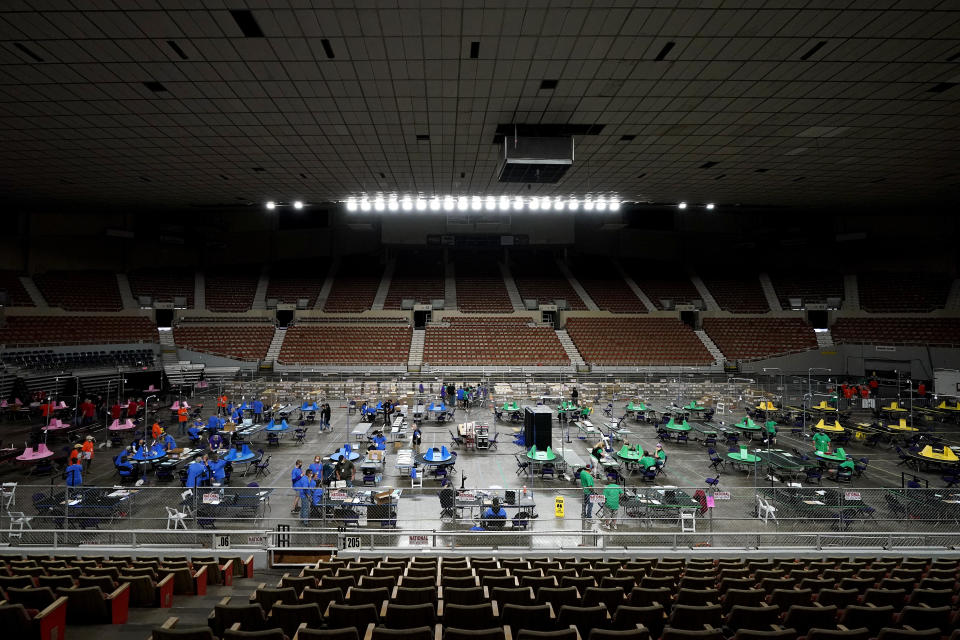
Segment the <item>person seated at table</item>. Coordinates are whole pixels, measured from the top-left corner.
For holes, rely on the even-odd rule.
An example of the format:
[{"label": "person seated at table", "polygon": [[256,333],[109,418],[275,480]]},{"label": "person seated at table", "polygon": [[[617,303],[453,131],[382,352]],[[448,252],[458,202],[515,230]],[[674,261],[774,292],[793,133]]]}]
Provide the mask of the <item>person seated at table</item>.
[{"label": "person seated at table", "polygon": [[235,407],[232,401],[229,401],[226,407],[226,409],[225,413],[228,415],[232,415],[234,412]]},{"label": "person seated at table", "polygon": [[163,431],[163,429],[159,422],[155,422],[151,428],[151,435],[154,440],[158,439]]},{"label": "person seated at table", "polygon": [[208,439],[208,448],[212,451],[216,451],[223,448],[224,441],[223,436],[218,433],[219,432],[214,432]]},{"label": "person seated at table", "polygon": [[486,509],[482,515],[481,520],[481,526],[485,529],[502,529],[507,518],[506,510],[501,506],[499,497],[494,497],[491,506]]},{"label": "person seated at table", "polygon": [[829,477],[835,479],[839,475],[843,475],[852,476],[856,467],[854,460],[849,457],[837,466],[837,468],[830,468],[827,472]]},{"label": "person seated at table", "polygon": [[227,463],[225,460],[220,459],[217,453],[214,452],[210,454],[208,465],[209,473],[214,484],[222,484],[226,476],[225,468]]},{"label": "person seated at table", "polygon": [[207,456],[196,455],[188,468],[187,475],[186,487],[191,488],[195,488],[199,486],[203,486],[209,478],[209,469],[207,463]]},{"label": "person seated at table", "polygon": [[65,468],[64,475],[67,487],[79,487],[83,484],[82,473],[83,469],[79,461],[74,461]]},{"label": "person seated at table", "polygon": [[177,448],[177,444],[173,436],[167,433],[164,433],[161,442],[163,449],[168,453]]},{"label": "person seated at table", "polygon": [[135,477],[136,473],[134,467],[128,458],[126,453],[122,453],[114,458],[115,467],[121,477]]},{"label": "person seated at table", "polygon": [[420,426],[416,425],[412,435],[412,445],[416,453],[420,453],[420,448],[422,441],[422,432]]},{"label": "person seated at table", "polygon": [[196,425],[189,428],[187,432],[189,437],[190,444],[193,446],[199,445],[202,438],[201,429]]},{"label": "person seated at table", "polygon": [[315,474],[321,473],[322,469],[322,459],[320,455],[316,455],[312,463],[307,468]]},{"label": "person seated at table", "polygon": [[656,466],[658,461],[647,451],[643,451],[641,458],[639,460],[639,464],[644,471]]},{"label": "person seated at table", "polygon": [[822,432],[817,432],[812,438],[816,451],[821,452],[829,452],[831,440],[829,436]]},{"label": "person seated at table", "polygon": [[382,431],[377,431],[373,435],[371,444],[367,448],[368,451],[375,450],[380,450],[385,451],[386,447],[386,439]]},{"label": "person seated at table", "polygon": [[658,443],[656,446],[655,454],[655,465],[658,469],[664,466],[667,458],[667,455],[662,445]]}]

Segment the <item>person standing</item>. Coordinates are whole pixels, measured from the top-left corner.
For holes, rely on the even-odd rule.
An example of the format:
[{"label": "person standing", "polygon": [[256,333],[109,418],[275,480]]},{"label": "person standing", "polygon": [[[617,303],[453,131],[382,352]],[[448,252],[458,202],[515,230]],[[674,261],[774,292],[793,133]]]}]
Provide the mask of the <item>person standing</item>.
[{"label": "person standing", "polygon": [[583,492],[582,518],[589,519],[592,517],[592,510],[593,506],[592,499],[594,484],[594,480],[591,471],[591,464],[588,463],[580,472],[580,482]]},{"label": "person standing", "polygon": [[89,425],[93,422],[96,411],[96,407],[90,399],[86,398],[80,406],[81,424],[83,426]]},{"label": "person standing", "polygon": [[345,455],[341,454],[340,457],[337,469],[337,480],[346,481],[348,487],[352,487],[355,474],[355,464]]},{"label": "person standing", "polygon": [[255,424],[259,424],[262,420],[264,406],[262,401],[258,398],[252,403],[252,407],[254,422]]},{"label": "person standing", "polygon": [[300,503],[300,493],[295,489],[298,487],[298,483],[304,474],[302,467],[302,460],[297,459],[295,463],[295,467],[291,470],[291,485],[295,491],[295,499],[291,510],[292,514],[298,511]]},{"label": "person standing", "polygon": [[605,505],[607,512],[604,523],[607,528],[616,529],[617,514],[620,502],[620,498],[624,490],[613,481],[605,486],[603,493],[605,497]]},{"label": "person standing", "polygon": [[187,427],[188,415],[188,409],[182,405],[178,410],[178,424],[181,435],[184,433]]},{"label": "person standing", "polygon": [[218,397],[217,402],[218,411],[218,415],[227,415],[228,398],[226,394],[222,394],[222,395]]},{"label": "person standing", "polygon": [[321,430],[331,430],[331,423],[330,425],[331,418],[331,408],[329,403],[324,403],[321,408],[320,414],[321,420]]},{"label": "person standing", "polygon": [[64,474],[65,474],[66,486],[70,488],[81,486],[83,481],[82,478],[82,467],[77,460],[66,467]]},{"label": "person standing", "polygon": [[571,393],[571,400],[574,406],[578,406],[579,402],[579,395],[578,391],[576,387],[573,387]]},{"label": "person standing", "polygon": [[300,520],[302,525],[306,526],[308,523],[312,500],[312,491],[315,486],[312,476],[314,474],[308,469],[304,474],[297,482],[295,486],[299,488],[300,512]]},{"label": "person standing", "polygon": [[94,440],[93,436],[86,436],[85,440],[82,446],[81,453],[81,457],[84,461],[85,469],[88,471],[92,463],[94,448]]},{"label": "person standing", "polygon": [[815,446],[815,450],[819,452],[828,452],[829,450],[831,441],[829,436],[822,432],[817,432],[812,439]]},{"label": "person standing", "polygon": [[415,453],[419,453],[422,441],[422,433],[420,425],[416,425],[413,432],[412,437],[412,445]]}]

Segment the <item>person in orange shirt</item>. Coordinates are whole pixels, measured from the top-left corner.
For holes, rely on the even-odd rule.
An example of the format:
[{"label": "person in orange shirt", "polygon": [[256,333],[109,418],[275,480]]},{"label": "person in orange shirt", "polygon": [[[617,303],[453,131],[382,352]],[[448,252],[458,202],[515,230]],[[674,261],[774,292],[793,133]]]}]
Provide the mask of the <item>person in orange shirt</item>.
[{"label": "person in orange shirt", "polygon": [[186,424],[188,420],[188,409],[182,406],[178,410],[178,422],[180,433],[183,434],[186,432]]},{"label": "person in orange shirt", "polygon": [[162,427],[159,424],[155,422],[152,427],[152,436],[154,440],[158,440],[163,431]]},{"label": "person in orange shirt", "polygon": [[81,456],[82,448],[82,444],[75,444],[69,455],[69,460],[70,464],[77,464]]},{"label": "person in orange shirt", "polygon": [[88,470],[92,462],[94,449],[94,438],[91,436],[87,436],[81,448],[81,457],[84,461],[85,469]]},{"label": "person in orange shirt", "polygon": [[228,398],[226,394],[225,394],[218,397],[217,403],[218,409],[218,415],[224,414],[225,415],[227,411]]}]

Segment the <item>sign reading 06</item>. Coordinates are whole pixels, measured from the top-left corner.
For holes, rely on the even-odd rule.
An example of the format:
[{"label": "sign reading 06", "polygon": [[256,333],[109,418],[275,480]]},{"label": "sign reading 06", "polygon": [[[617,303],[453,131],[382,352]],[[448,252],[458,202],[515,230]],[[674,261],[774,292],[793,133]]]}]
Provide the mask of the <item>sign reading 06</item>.
[{"label": "sign reading 06", "polygon": [[564,496],[555,496],[555,516],[559,518],[564,517]]}]

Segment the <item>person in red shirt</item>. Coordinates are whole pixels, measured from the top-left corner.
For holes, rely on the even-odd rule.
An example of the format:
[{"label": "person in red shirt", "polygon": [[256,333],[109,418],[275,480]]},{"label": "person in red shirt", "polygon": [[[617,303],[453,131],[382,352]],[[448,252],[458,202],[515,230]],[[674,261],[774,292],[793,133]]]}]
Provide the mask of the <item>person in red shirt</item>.
[{"label": "person in red shirt", "polygon": [[137,413],[138,409],[138,404],[135,399],[130,399],[127,408],[127,418],[132,419],[136,418]]},{"label": "person in red shirt", "polygon": [[851,404],[851,401],[854,395],[854,389],[845,383],[842,387],[843,396],[845,401],[845,407],[849,408]]},{"label": "person in red shirt", "polygon": [[926,397],[927,392],[925,383],[921,381],[918,383],[917,390],[917,394],[920,401],[920,404],[925,405]]},{"label": "person in red shirt", "polygon": [[52,399],[45,403],[41,407],[41,413],[42,417],[47,418],[52,418],[54,414],[56,407],[56,402]]},{"label": "person in red shirt", "polygon": [[80,406],[81,422],[82,425],[88,425],[92,423],[97,409],[88,397]]},{"label": "person in red shirt", "polygon": [[186,423],[188,420],[188,408],[181,406],[178,410],[178,421],[179,427],[181,432],[184,432],[186,428]]},{"label": "person in red shirt", "polygon": [[123,412],[123,407],[117,402],[111,407],[110,411],[111,419],[114,420],[118,420],[121,416]]},{"label": "person in red shirt", "polygon": [[219,396],[217,400],[218,411],[218,415],[225,415],[227,411],[228,398],[226,394],[222,394],[224,395]]},{"label": "person in red shirt", "polygon": [[870,389],[867,385],[863,385],[859,387],[859,389],[861,398],[865,399],[869,398],[870,394]]},{"label": "person in red shirt", "polygon": [[879,384],[874,372],[874,376],[869,380],[869,386],[871,393],[875,396],[877,395]]}]

